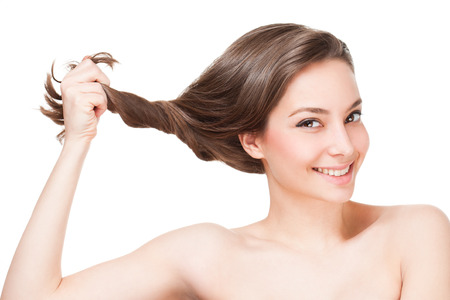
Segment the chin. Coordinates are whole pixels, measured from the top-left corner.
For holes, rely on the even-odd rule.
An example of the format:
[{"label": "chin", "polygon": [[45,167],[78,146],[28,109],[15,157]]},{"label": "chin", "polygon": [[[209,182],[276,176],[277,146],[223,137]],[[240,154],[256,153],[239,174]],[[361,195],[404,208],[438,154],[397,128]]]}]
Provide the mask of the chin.
[{"label": "chin", "polygon": [[353,187],[348,187],[348,189],[340,190],[329,190],[328,193],[324,194],[321,195],[320,200],[332,203],[341,204],[350,201],[353,194]]},{"label": "chin", "polygon": [[350,195],[350,197],[340,198],[337,197],[331,198],[322,199],[322,200],[330,203],[341,204],[345,203],[350,201],[351,197]]}]

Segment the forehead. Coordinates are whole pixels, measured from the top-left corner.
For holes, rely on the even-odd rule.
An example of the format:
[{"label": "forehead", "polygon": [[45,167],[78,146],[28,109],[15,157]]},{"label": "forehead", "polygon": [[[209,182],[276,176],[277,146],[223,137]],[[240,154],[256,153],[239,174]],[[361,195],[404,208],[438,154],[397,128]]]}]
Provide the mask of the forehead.
[{"label": "forehead", "polygon": [[330,109],[343,107],[347,108],[356,101],[360,97],[353,71],[347,63],[341,60],[336,59],[332,59],[314,63],[303,69],[298,73],[294,77],[287,87],[286,91],[276,108],[273,110],[292,110],[303,106]]}]

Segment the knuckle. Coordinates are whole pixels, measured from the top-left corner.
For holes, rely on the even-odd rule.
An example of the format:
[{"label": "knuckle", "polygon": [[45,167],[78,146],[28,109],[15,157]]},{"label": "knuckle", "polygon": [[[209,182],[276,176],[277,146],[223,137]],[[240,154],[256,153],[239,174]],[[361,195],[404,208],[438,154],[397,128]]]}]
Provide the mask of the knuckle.
[{"label": "knuckle", "polygon": [[63,91],[67,90],[68,87],[70,87],[70,84],[68,84],[66,77],[61,81],[60,86],[60,88],[62,91],[65,90]]},{"label": "knuckle", "polygon": [[90,59],[84,59],[77,65],[80,66],[91,66],[96,64]]},{"label": "knuckle", "polygon": [[66,86],[61,86],[62,93],[66,95],[72,95],[76,93],[76,89],[74,85],[64,85]]},{"label": "knuckle", "polygon": [[103,84],[107,85],[108,86],[110,85],[110,81],[107,75],[102,72],[102,80],[101,80]]},{"label": "knuckle", "polygon": [[96,86],[96,91],[97,93],[105,96],[106,98],[106,94],[101,84],[99,83],[97,83]]}]

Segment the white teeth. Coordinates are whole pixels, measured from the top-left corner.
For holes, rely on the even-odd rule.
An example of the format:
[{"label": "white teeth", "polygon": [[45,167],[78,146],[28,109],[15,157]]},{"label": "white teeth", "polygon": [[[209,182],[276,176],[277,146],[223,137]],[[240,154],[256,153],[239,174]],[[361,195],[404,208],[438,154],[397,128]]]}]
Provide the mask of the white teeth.
[{"label": "white teeth", "polygon": [[337,177],[342,176],[348,173],[350,166],[350,165],[344,169],[340,170],[327,169],[323,168],[314,168],[314,170],[318,171],[318,172],[332,176],[333,176]]}]

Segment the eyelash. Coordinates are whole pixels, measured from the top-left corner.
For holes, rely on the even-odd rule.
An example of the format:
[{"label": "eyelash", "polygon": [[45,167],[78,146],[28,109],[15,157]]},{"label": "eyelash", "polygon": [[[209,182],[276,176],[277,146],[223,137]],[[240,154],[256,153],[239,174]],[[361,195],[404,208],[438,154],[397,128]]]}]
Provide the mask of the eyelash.
[{"label": "eyelash", "polygon": [[[361,111],[357,110],[358,111],[354,111],[347,116],[345,120],[345,124],[351,123],[353,122],[357,122],[360,120],[362,113]],[[321,122],[315,119],[307,119],[300,122],[296,125],[296,127],[313,128],[317,127],[318,126],[313,126],[313,123],[319,123]]]},{"label": "eyelash", "polygon": [[[355,111],[354,111],[346,118],[345,123],[355,122],[359,121],[362,115],[362,112],[359,110]],[[351,117],[353,116],[353,118],[354,119],[348,122],[346,121]],[[357,116],[356,119],[354,116]]]}]

